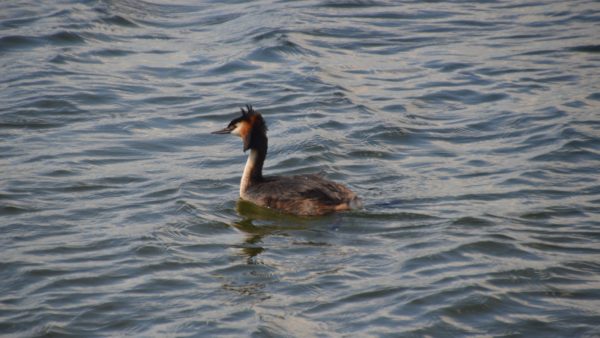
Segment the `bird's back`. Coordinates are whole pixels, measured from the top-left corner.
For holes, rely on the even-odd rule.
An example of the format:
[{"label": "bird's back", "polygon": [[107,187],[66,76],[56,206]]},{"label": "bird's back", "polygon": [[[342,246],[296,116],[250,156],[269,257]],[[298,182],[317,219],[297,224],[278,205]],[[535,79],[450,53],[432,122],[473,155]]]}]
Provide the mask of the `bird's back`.
[{"label": "bird's back", "polygon": [[335,182],[330,181],[318,175],[311,175],[278,176],[270,177],[266,177],[261,181],[254,184],[249,187],[242,198],[250,201],[258,205],[283,211],[289,213],[306,216],[311,215],[321,215],[336,211],[346,210],[360,206],[360,201],[355,193],[343,185]]}]

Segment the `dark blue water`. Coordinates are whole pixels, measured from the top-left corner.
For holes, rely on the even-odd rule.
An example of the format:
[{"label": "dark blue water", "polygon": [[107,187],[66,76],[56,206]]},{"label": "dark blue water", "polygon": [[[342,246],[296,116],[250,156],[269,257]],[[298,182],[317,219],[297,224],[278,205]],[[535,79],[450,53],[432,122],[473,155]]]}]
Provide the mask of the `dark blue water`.
[{"label": "dark blue water", "polygon": [[[3,1],[0,7],[0,336],[74,336],[431,337],[464,336],[523,337],[600,337],[600,3],[593,1],[346,1],[163,1]],[[265,172],[272,174],[325,172],[329,178],[345,183],[364,198],[363,210],[315,218],[296,218],[262,210],[238,200],[238,185],[245,159],[239,139],[208,134],[226,125],[246,103],[263,112],[269,126],[270,146]]]}]

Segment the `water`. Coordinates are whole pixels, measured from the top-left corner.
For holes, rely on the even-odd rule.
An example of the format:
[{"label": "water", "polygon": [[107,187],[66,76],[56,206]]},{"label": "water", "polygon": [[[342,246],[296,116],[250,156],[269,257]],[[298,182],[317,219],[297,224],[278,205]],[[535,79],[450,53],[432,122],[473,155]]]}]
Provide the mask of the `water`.
[{"label": "water", "polygon": [[[397,337],[448,336],[547,337],[600,336],[600,43],[600,3],[592,1],[558,1],[402,2],[342,1],[169,2],[111,1],[5,1],[0,6],[0,333],[4,336],[232,336],[274,337],[349,336]],[[237,201],[238,185],[245,158],[239,139],[208,134],[225,126],[246,103],[263,112],[269,126],[270,150],[265,170],[270,174],[322,172],[354,189],[366,202],[363,210],[317,218],[297,218],[271,213]]]}]

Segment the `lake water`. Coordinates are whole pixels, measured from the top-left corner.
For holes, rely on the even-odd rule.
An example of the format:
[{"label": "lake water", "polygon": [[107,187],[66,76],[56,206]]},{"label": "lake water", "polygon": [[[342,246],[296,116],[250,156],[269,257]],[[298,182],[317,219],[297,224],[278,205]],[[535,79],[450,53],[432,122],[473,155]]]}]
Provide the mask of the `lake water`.
[{"label": "lake water", "polygon": [[[3,1],[0,9],[0,336],[61,336],[404,337],[483,336],[506,337],[600,337],[600,15],[598,1],[196,1],[93,1]],[[325,172],[327,177],[346,184],[363,197],[364,209],[315,218],[298,218],[274,213],[238,201],[238,186],[245,158],[239,138],[208,134],[225,126],[248,103],[263,113],[269,127],[270,147],[265,170],[268,175]]]}]

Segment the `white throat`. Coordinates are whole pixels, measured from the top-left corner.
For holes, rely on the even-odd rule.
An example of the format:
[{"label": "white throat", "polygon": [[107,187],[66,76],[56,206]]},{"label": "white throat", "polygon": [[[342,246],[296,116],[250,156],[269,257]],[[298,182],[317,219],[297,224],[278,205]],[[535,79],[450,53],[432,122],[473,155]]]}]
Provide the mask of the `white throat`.
[{"label": "white throat", "polygon": [[256,164],[257,157],[258,155],[258,151],[254,149],[250,149],[250,153],[247,160],[241,179],[240,188],[240,197],[245,199],[245,194],[250,184],[251,174]]}]

